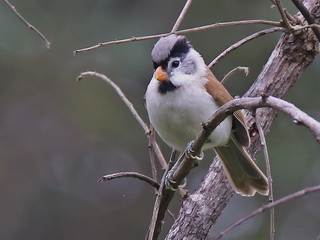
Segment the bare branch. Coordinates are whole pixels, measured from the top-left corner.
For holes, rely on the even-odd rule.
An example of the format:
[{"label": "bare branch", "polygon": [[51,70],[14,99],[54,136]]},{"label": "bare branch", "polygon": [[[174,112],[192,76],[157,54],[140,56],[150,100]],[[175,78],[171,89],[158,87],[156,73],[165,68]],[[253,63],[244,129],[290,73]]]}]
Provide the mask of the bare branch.
[{"label": "bare branch", "polygon": [[[83,78],[87,76],[92,76],[100,78],[109,84],[117,93],[120,97],[123,102],[124,102],[131,112],[135,118],[141,126],[146,134],[149,136],[150,132],[148,127],[146,124],[139,115],[132,104],[127,98],[119,87],[110,79],[106,76],[102,74],[95,72],[91,71],[87,71],[80,74],[77,79],[79,81]],[[166,168],[167,164],[163,156],[157,143],[151,138],[151,142],[154,148],[157,157],[161,164],[163,168]]]},{"label": "bare branch", "polygon": [[186,13],[190,6],[192,2],[192,0],[187,0],[187,1],[179,16],[174,25],[171,31],[171,33],[173,33],[177,31],[182,22],[183,18],[184,18]]},{"label": "bare branch", "polygon": [[41,32],[27,21],[16,9],[8,0],[4,0],[4,1],[11,9],[20,20],[27,25],[27,27],[34,31],[45,41],[47,48],[50,48],[50,44],[51,44]]},{"label": "bare branch", "polygon": [[242,218],[234,223],[214,237],[212,240],[217,240],[221,239],[221,237],[236,227],[248,220],[264,212],[269,209],[271,209],[282,204],[295,199],[315,192],[320,191],[320,184],[316,186],[307,188],[304,189],[291,194],[277,200],[271,203],[265,205],[252,212],[252,213]]},{"label": "bare branch", "polygon": [[118,172],[120,173],[109,174],[101,177],[98,182],[102,182],[119,178],[129,177],[132,178],[136,178],[145,182],[146,182],[158,190],[160,186],[159,183],[158,183],[151,178],[145,175],[135,172]]},{"label": "bare branch", "polygon": [[[296,7],[297,7],[308,23],[310,25],[316,24],[315,20],[311,13],[309,11],[303,4],[303,3],[298,0],[292,0],[292,1]],[[320,31],[319,27],[312,27],[312,30],[316,36],[319,41],[320,41]]]},{"label": "bare branch", "polygon": [[225,50],[220,54],[208,65],[209,67],[210,68],[216,64],[224,57],[230,52],[236,49],[242,45],[254,39],[264,35],[267,34],[279,31],[284,31],[284,29],[283,28],[275,27],[277,28],[266,29],[253,34],[243,39],[232,45]]},{"label": "bare branch", "polygon": [[[184,34],[199,31],[217,28],[222,27],[233,26],[253,24],[258,24],[269,25],[277,27],[282,27],[281,23],[273,21],[261,20],[245,20],[241,21],[234,21],[221,23],[217,23],[203,26],[186,29],[174,32],[177,34]],[[138,37],[132,37],[127,39],[111,41],[106,42],[102,43],[99,43],[93,46],[76,50],[73,53],[74,55],[78,53],[90,51],[101,47],[116,44],[126,43],[130,42],[146,40],[154,39],[158,39],[158,38],[170,35],[172,33],[162,33],[164,34],[159,34],[146,36]]]}]

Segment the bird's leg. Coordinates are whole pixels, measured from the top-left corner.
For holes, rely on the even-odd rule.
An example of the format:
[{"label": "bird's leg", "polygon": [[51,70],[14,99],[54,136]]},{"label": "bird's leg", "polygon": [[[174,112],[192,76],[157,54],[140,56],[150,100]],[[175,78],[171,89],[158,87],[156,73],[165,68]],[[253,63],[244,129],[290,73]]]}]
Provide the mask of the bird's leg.
[{"label": "bird's leg", "polygon": [[177,170],[180,166],[184,159],[185,158],[189,159],[194,160],[194,166],[196,166],[198,165],[198,161],[201,161],[202,160],[204,155],[202,151],[200,154],[201,155],[196,155],[192,148],[193,141],[191,141],[188,145],[185,151],[181,153],[177,161],[176,162],[168,172],[165,180],[165,184],[166,188],[171,190],[175,192],[178,187],[184,188],[186,186],[187,180],[185,177],[181,182],[177,184],[177,182],[174,177],[174,175]]}]

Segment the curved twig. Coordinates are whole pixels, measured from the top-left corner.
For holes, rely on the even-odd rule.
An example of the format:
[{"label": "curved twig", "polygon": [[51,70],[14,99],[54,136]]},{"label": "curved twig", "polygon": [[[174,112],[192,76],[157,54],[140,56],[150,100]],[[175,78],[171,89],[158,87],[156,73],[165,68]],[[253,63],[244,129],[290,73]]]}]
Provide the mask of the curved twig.
[{"label": "curved twig", "polygon": [[[150,133],[149,129],[147,125],[143,120],[135,109],[133,105],[127,98],[120,88],[110,79],[106,76],[102,74],[95,72],[91,71],[87,71],[80,74],[77,79],[79,81],[85,77],[88,76],[92,76],[100,78],[109,84],[117,93],[120,97],[123,102],[124,102],[143,129],[146,134],[150,137]],[[167,164],[158,145],[154,139],[155,138],[150,139],[157,157],[161,165],[164,169],[166,168]]]},{"label": "curved twig", "polygon": [[213,60],[212,60],[208,66],[210,68],[216,64],[224,57],[230,52],[234,50],[247,42],[264,35],[267,34],[279,31],[284,31],[284,29],[280,27],[275,27],[277,28],[272,28],[263,30],[255,33],[237,42],[226,49],[221,53]]},{"label": "curved twig", "polygon": [[246,76],[248,76],[250,70],[249,67],[243,67],[239,66],[235,68],[228,72],[221,81],[222,84],[226,84],[225,83],[235,72],[239,71],[243,71]]},{"label": "curved twig", "polygon": [[98,182],[102,182],[119,178],[129,177],[134,178],[136,178],[145,182],[146,182],[158,190],[160,186],[160,184],[155,181],[151,178],[145,175],[135,172],[118,172],[120,173],[109,174],[101,177],[98,181]]}]

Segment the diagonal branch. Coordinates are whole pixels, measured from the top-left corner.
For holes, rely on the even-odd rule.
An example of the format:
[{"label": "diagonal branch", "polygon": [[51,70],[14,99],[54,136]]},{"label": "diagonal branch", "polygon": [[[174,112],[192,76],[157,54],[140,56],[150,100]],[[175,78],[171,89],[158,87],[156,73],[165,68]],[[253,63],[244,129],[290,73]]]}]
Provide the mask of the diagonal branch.
[{"label": "diagonal branch", "polygon": [[192,0],[187,0],[187,1],[179,16],[174,25],[171,31],[171,33],[175,33],[178,29],[182,22],[182,21],[192,2]]},{"label": "diagonal branch", "polygon": [[272,28],[263,30],[255,33],[237,42],[229,47],[220,54],[213,60],[211,62],[208,66],[210,68],[216,64],[224,57],[229,53],[244,44],[254,39],[264,35],[267,34],[279,31],[284,31],[284,29],[279,27],[275,27],[277,28]]},{"label": "diagonal branch", "polygon": [[8,0],[4,0],[4,1],[11,9],[20,20],[27,25],[27,27],[34,31],[45,41],[47,48],[50,48],[50,44],[51,44],[41,32],[27,21],[16,9]]},{"label": "diagonal branch", "polygon": [[318,186],[309,187],[304,189],[288,195],[273,202],[265,205],[257,209],[248,215],[242,218],[231,225],[212,239],[213,240],[217,240],[221,239],[221,237],[236,227],[248,220],[268,210],[283,204],[287,202],[306,195],[320,191],[320,185],[316,185]]}]

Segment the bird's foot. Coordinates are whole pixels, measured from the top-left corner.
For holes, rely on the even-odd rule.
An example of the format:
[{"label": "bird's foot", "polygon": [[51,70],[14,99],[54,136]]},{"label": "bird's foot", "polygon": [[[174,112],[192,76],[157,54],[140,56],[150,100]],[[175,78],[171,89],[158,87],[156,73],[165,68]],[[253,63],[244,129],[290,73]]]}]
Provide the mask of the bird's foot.
[{"label": "bird's foot", "polygon": [[165,179],[165,186],[166,188],[172,190],[170,191],[175,191],[179,188],[183,188],[185,187],[187,183],[187,179],[185,177],[182,181],[178,186],[177,183],[174,179],[173,176],[176,169],[171,169],[170,172],[169,170]]},{"label": "bird's foot", "polygon": [[190,141],[192,142],[189,142],[187,147],[185,151],[185,153],[186,157],[192,159],[196,161],[201,161],[203,159],[204,155],[205,154],[201,151],[200,155],[196,155],[194,150],[192,149],[192,145],[194,141]]}]

